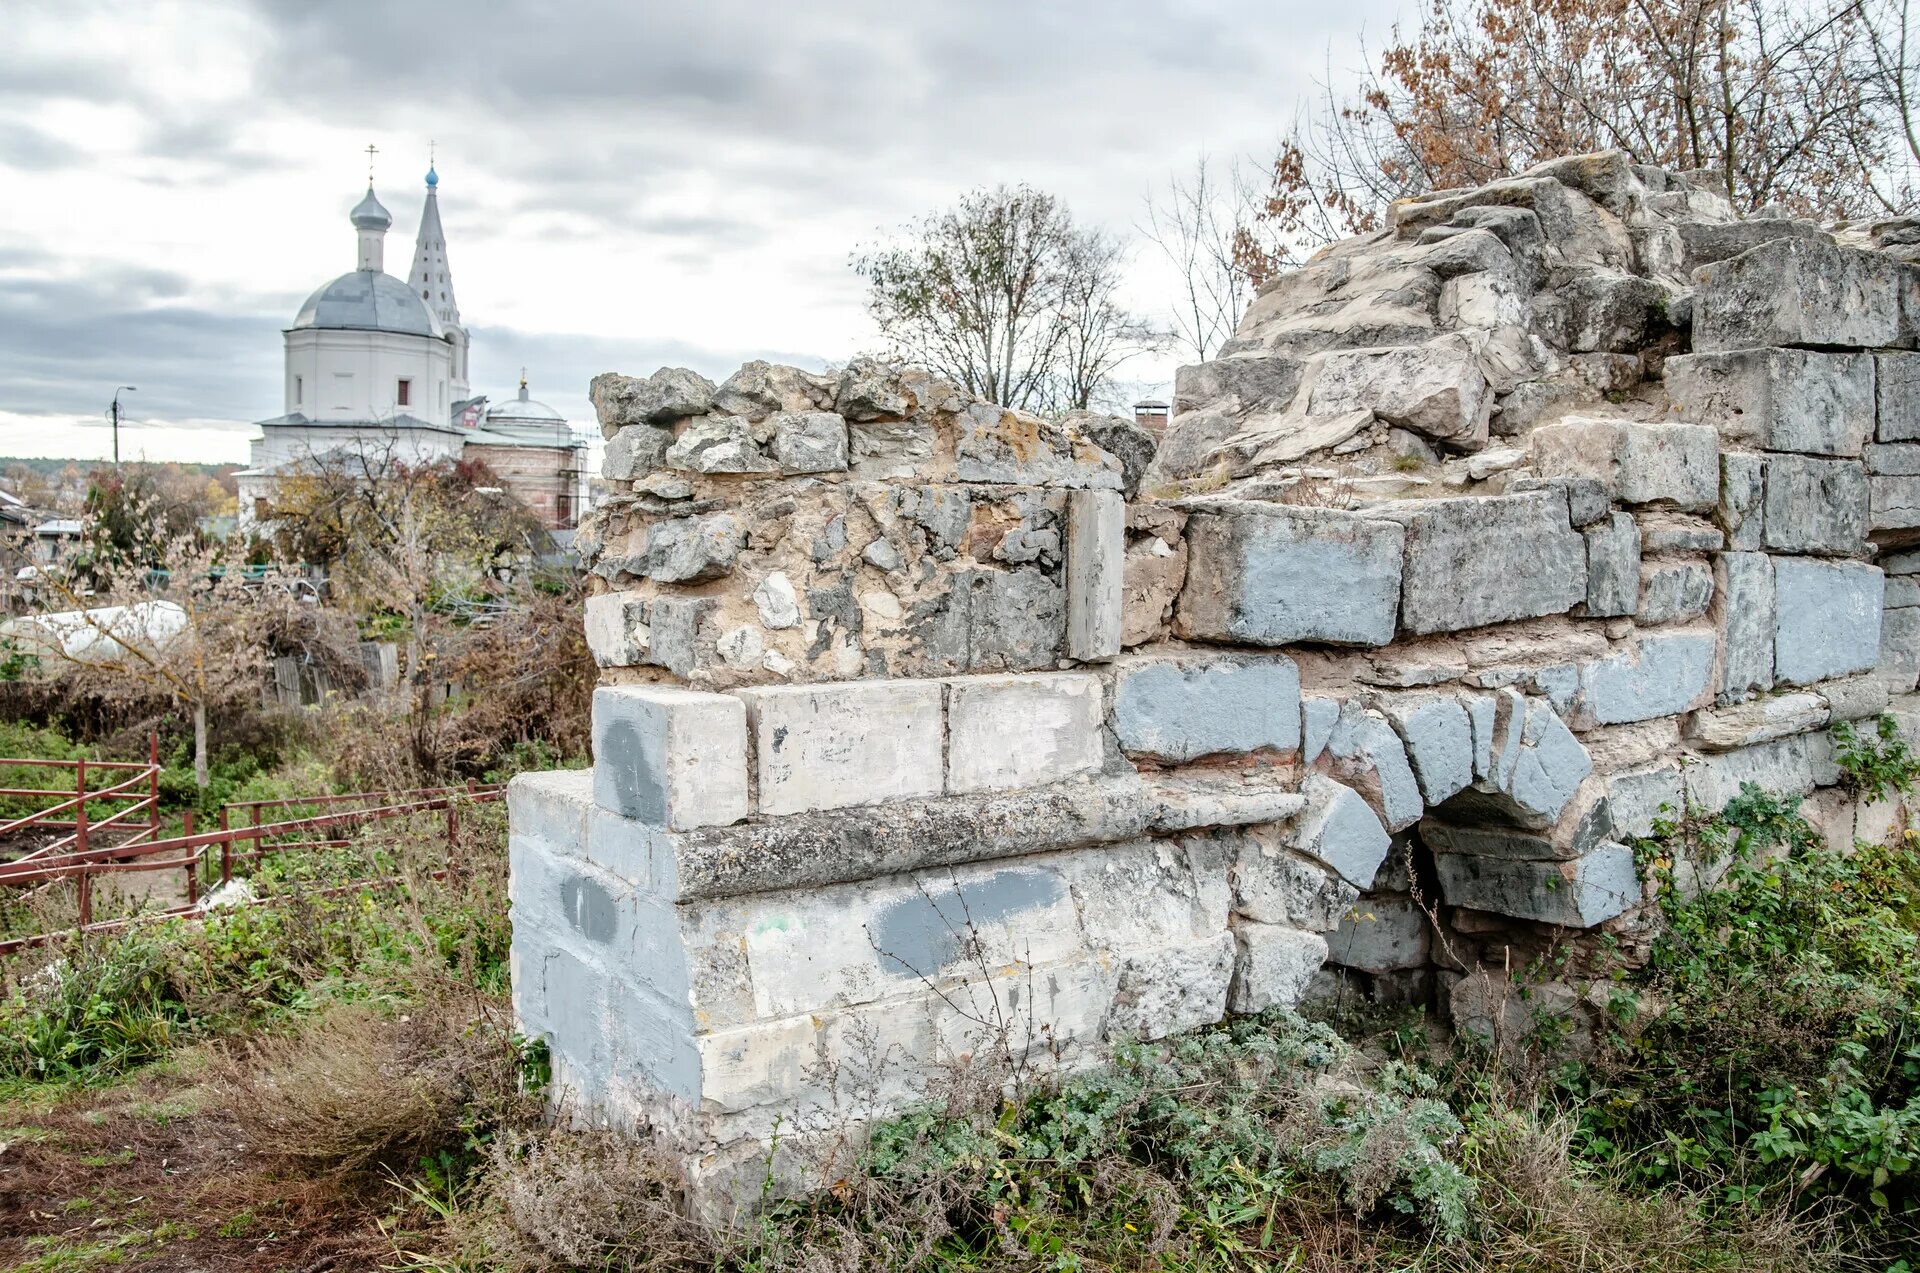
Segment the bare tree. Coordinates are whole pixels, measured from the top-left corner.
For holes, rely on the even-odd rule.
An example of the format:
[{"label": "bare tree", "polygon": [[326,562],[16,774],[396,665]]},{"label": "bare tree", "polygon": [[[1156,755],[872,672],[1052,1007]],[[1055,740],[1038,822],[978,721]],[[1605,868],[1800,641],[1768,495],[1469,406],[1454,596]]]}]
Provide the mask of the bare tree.
[{"label": "bare tree", "polygon": [[1920,118],[1916,117],[1920,78],[1920,42],[1915,41],[1910,0],[1864,0],[1861,6],[1869,70],[1865,80],[1897,139],[1897,162],[1889,164],[1879,183],[1879,201],[1891,211],[1911,211],[1920,201]]},{"label": "bare tree", "polygon": [[1177,292],[1172,306],[1174,338],[1192,352],[1195,361],[1206,361],[1232,335],[1254,294],[1254,281],[1242,262],[1237,237],[1254,224],[1254,207],[1237,163],[1221,165],[1202,153],[1189,175],[1170,175],[1165,187],[1148,195],[1144,235],[1157,246],[1175,271]]},{"label": "bare tree", "polygon": [[1023,186],[972,191],[951,209],[922,218],[892,242],[856,255],[852,264],[869,283],[869,309],[896,357],[921,364],[982,398],[1013,408],[1040,410],[1084,408],[1099,395],[1119,365],[1152,342],[1147,327],[1122,309],[1116,297],[1123,255],[1118,243],[1098,230],[1076,226],[1067,210],[1052,196]]},{"label": "bare tree", "polygon": [[[1241,241],[1244,267],[1256,278],[1285,263],[1288,253],[1260,243],[1261,233],[1296,248],[1375,228],[1390,201],[1418,192],[1486,183],[1562,155],[1621,147],[1643,162],[1715,173],[1721,193],[1741,212],[1776,204],[1806,214],[1838,216],[1903,205],[1882,179],[1893,138],[1885,88],[1877,79],[1867,0],[1432,0],[1415,32],[1395,33],[1379,55],[1369,55],[1355,95],[1324,84],[1313,107],[1302,114],[1272,160],[1267,194]],[[1884,21],[1887,66],[1905,67],[1904,15]],[[1903,0],[1872,0],[1892,14]]]}]

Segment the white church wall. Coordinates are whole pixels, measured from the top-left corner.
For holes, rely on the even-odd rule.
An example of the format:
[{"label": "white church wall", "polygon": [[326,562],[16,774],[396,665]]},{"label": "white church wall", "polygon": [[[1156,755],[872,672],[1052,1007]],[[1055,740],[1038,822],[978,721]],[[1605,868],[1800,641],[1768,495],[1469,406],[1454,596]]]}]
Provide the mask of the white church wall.
[{"label": "white church wall", "polygon": [[[386,419],[405,413],[436,423],[447,422],[451,406],[452,351],[447,342],[430,337],[402,333],[329,329],[299,329],[286,332],[285,410],[319,420]],[[411,403],[403,407],[398,402],[398,383],[403,378],[411,382]]]}]

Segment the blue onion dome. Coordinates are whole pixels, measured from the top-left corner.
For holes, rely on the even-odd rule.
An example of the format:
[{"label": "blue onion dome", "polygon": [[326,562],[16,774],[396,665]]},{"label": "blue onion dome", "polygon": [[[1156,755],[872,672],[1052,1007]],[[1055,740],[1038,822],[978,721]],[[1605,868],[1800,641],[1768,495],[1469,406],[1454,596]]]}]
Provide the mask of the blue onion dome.
[{"label": "blue onion dome", "polygon": [[425,179],[426,185],[430,188],[436,187],[439,179],[436,171],[430,163],[430,167]]},{"label": "blue onion dome", "polygon": [[350,214],[351,223],[358,229],[368,229],[387,230],[392,224],[392,216],[377,199],[370,184],[364,197],[354,208]]}]

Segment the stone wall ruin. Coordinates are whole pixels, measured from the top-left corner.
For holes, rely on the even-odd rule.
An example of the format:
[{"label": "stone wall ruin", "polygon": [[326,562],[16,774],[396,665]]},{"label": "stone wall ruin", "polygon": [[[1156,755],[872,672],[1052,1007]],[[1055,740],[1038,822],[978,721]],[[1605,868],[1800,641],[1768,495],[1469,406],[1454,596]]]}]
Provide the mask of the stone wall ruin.
[{"label": "stone wall ruin", "polygon": [[1559,972],[1533,998],[1580,1019],[1603,960],[1643,954],[1652,922],[1631,844],[1678,809],[1718,810],[1748,782],[1799,795],[1830,836],[1884,835],[1897,811],[1854,804],[1838,790],[1829,726],[1920,704],[1920,280],[1903,225],[1830,229],[1784,218],[1735,219],[1708,176],[1646,168],[1617,152],[1555,161],[1518,178],[1396,204],[1388,230],[1332,246],[1263,292],[1218,360],[1181,370],[1163,444],[1126,421],[1081,413],[1053,423],[978,401],[928,375],[858,361],[834,376],[752,362],[718,387],[682,369],[593,382],[615,495],[581,534],[594,580],[585,626],[604,680],[594,699],[594,768],[516,778],[510,793],[515,1006],[524,1030],[546,1038],[573,1114],[659,1135],[682,1152],[695,1205],[721,1217],[756,1197],[777,1141],[777,1170],[802,1182],[867,1122],[915,1102],[967,1058],[1058,1069],[1097,1063],[1119,1037],[1150,1038],[1339,990],[1430,1005],[1467,1028],[1517,1027],[1504,978],[1548,953]]}]

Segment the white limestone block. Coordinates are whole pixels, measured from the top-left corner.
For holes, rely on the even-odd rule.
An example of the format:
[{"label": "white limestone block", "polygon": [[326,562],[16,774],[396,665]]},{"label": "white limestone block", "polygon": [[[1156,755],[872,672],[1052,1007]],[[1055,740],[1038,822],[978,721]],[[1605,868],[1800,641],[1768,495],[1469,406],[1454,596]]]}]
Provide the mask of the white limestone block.
[{"label": "white limestone block", "polygon": [[943,722],[943,687],[939,681],[901,680],[749,688],[735,692],[746,707],[758,779],[758,810],[767,816],[872,804],[888,800],[939,795],[944,787]]},{"label": "white limestone block", "polygon": [[1040,785],[1099,770],[1102,760],[1103,697],[1099,680],[1087,672],[952,678],[948,682],[947,791],[965,793]]},{"label": "white limestone block", "polygon": [[584,608],[584,626],[588,647],[599,667],[631,666],[645,662],[649,641],[646,601],[636,592],[611,592],[587,598]]},{"label": "white limestone block", "polygon": [[1258,1013],[1273,1008],[1292,1008],[1298,1005],[1312,979],[1326,960],[1328,946],[1323,936],[1286,927],[1248,922],[1236,925],[1234,931],[1238,946],[1237,962],[1229,997],[1229,1009],[1240,1014]]}]

